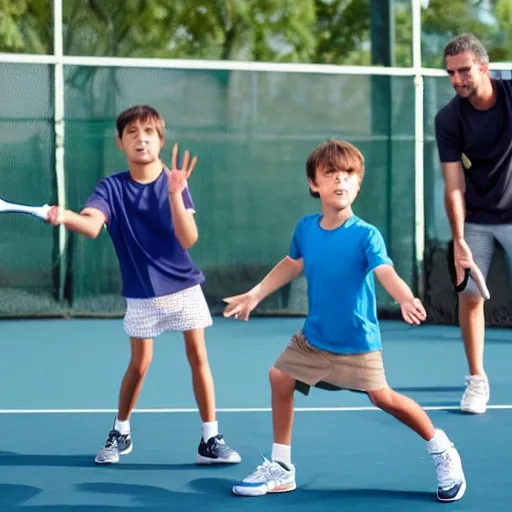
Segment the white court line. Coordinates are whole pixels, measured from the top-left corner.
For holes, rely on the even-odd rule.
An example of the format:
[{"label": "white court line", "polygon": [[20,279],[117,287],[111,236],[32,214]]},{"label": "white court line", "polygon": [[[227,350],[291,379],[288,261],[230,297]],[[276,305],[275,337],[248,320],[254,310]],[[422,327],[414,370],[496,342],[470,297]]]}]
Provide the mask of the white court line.
[{"label": "white court line", "polygon": [[[0,414],[90,414],[117,413],[117,409],[0,409]],[[300,407],[293,409],[297,412],[352,412],[375,411],[380,411],[382,410],[372,406],[363,407]],[[133,413],[147,413],[158,414],[181,413],[198,413],[198,410],[193,408],[157,408],[155,409],[135,409]],[[271,408],[219,408],[215,412],[226,413],[242,413],[271,412]],[[441,411],[460,410],[460,406],[425,406],[421,408],[427,411]],[[512,410],[512,405],[488,405],[487,410]]]}]

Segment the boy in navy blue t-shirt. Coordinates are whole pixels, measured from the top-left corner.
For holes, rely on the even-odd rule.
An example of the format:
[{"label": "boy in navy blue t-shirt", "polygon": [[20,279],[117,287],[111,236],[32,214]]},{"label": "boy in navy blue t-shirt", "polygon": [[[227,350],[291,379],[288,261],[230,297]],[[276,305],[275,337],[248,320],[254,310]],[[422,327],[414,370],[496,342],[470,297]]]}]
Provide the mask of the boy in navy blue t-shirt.
[{"label": "boy in navy blue t-shirt", "polygon": [[131,341],[131,359],[120,388],[118,413],[104,445],[95,459],[98,464],[117,463],[120,455],[130,453],[133,447],[129,419],[141,391],[144,379],[153,357],[154,338],[166,331],[183,331],[188,361],[191,367],[194,391],[202,421],[202,435],[196,460],[200,464],[241,462],[240,456],[225,444],[223,436],[219,434],[215,408],[214,384],[207,356],[204,331],[213,321],[201,287],[205,277],[194,264],[187,250],[197,242],[198,232],[194,217],[194,207],[187,184],[198,158],[191,159],[188,150],[184,153],[182,169],[177,165],[178,147],[174,145],[170,170],[161,162],[159,155],[165,141],[165,123],[159,113],[150,106],[140,105],[124,111],[117,118],[117,145],[126,155],[129,170],[108,176],[99,182],[80,214],[53,205],[47,220],[54,225],[63,224],[66,228],[96,239],[105,224],[111,238],[119,261],[122,278],[122,293],[127,303],[124,328]]},{"label": "boy in navy blue t-shirt", "polygon": [[360,189],[364,172],[364,158],[357,148],[344,141],[329,140],[314,149],[307,160],[306,169],[311,194],[320,198],[323,213],[304,216],[296,226],[289,253],[262,281],[247,293],[226,299],[225,316],[245,321],[262,300],[303,273],[307,279],[309,310],[303,328],[295,335],[270,372],[274,435],[271,460],[264,459],[254,472],[232,487],[236,495],[259,496],[272,492],[284,492],[296,489],[295,468],[291,461],[291,439],[293,420],[293,394],[296,389],[307,394],[311,385],[331,389],[347,389],[365,392],[376,406],[394,416],[421,436],[427,443],[427,448],[435,463],[438,483],[437,496],[440,501],[459,500],[465,492],[466,484],[459,454],[444,432],[434,427],[428,415],[416,402],[392,390],[387,383],[383,366],[381,337],[378,323],[374,279],[374,274],[389,294],[399,303],[404,321],[417,326],[427,317],[423,306],[395,271],[379,230],[355,215],[351,206]]}]

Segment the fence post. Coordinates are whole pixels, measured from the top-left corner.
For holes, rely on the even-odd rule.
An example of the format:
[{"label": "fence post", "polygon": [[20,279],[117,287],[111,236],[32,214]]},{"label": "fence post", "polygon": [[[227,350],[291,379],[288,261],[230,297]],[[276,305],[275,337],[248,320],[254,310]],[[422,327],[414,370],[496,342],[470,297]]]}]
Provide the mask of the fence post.
[{"label": "fence post", "polygon": [[[54,124],[55,146],[55,167],[57,190],[57,200],[59,205],[66,209],[65,171],[64,173],[64,141],[65,137],[64,116],[64,76],[63,53],[63,23],[62,0],[54,0],[53,4],[54,24],[54,54],[56,61],[54,68]],[[64,298],[67,269],[67,260],[65,253],[67,242],[67,232],[65,227],[61,225],[58,231],[58,264],[59,268],[58,299],[61,302]]]},{"label": "fence post", "polygon": [[423,300],[425,291],[424,274],[425,235],[424,180],[424,79],[422,73],[421,34],[421,20],[422,0],[411,0],[412,12],[412,31],[413,61],[415,96],[415,210],[415,263],[417,295]]}]

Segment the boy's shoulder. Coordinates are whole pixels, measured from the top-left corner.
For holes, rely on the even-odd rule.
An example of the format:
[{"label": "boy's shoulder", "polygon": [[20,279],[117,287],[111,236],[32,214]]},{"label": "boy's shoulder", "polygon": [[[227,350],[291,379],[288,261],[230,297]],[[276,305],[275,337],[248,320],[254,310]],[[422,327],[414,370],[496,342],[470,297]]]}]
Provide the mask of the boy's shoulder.
[{"label": "boy's shoulder", "polygon": [[[379,229],[374,225],[368,222],[356,215],[352,215],[347,221],[346,226],[355,228],[359,232],[368,233],[375,232],[379,232]],[[321,213],[311,213],[305,215],[301,217],[297,223],[297,227],[301,227],[318,226],[321,219],[322,215]]]},{"label": "boy's shoulder", "polygon": [[[376,237],[382,236],[380,230],[374,225],[364,220],[356,215],[352,215],[346,222],[343,230],[344,236],[348,236],[353,242],[360,240],[364,242],[368,242]],[[296,226],[295,231],[301,236],[310,231],[311,229],[321,231],[320,222],[322,215],[321,213],[311,213],[300,218]]]},{"label": "boy's shoulder", "polygon": [[372,232],[379,231],[379,229],[373,224],[363,219],[356,215],[353,215],[352,220],[352,225],[361,230],[367,232]]},{"label": "boy's shoulder", "polygon": [[319,221],[321,214],[319,213],[311,213],[304,215],[299,219],[297,223],[297,227],[300,226],[305,226],[314,224],[314,223]]},{"label": "boy's shoulder", "polygon": [[96,189],[98,191],[103,191],[115,195],[119,195],[129,182],[129,171],[123,171],[119,172],[115,172],[106,176],[102,178],[97,182]]},{"label": "boy's shoulder", "polygon": [[119,183],[124,183],[126,182],[128,177],[129,177],[129,171],[118,171],[120,172],[115,172],[103,177],[100,181],[100,183],[106,183],[110,184]]}]

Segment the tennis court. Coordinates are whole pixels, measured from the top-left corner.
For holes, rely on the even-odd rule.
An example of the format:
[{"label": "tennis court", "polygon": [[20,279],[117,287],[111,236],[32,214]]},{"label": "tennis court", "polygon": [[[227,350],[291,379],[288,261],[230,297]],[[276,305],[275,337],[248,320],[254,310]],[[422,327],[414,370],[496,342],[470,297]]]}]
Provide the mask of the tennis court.
[{"label": "tennis court", "polygon": [[206,508],[210,510],[312,509],[317,510],[357,510],[430,511],[445,506],[461,511],[508,511],[511,497],[506,444],[512,423],[512,404],[510,397],[512,348],[507,330],[491,329],[487,335],[486,356],[491,385],[491,406],[483,416],[463,415],[457,412],[466,368],[458,328],[427,325],[416,328],[394,321],[382,321],[385,363],[390,384],[429,409],[433,419],[456,443],[464,462],[468,488],[463,500],[444,506],[435,500],[436,472],[422,440],[394,419],[373,408],[364,394],[313,390],[309,397],[297,396],[292,458],[297,467],[297,491],[258,498],[239,498],[231,494],[232,483],[253,471],[261,455],[270,456],[272,435],[267,371],[294,331],[302,325],[302,318],[255,318],[244,324],[216,317],[208,333],[209,357],[215,377],[220,431],[243,458],[240,465],[224,467],[198,467],[194,462],[201,430],[180,335],[166,334],[157,339],[154,361],[131,424],[135,450],[114,466],[96,466],[92,460],[105,439],[114,417],[119,383],[128,361],[128,346],[120,319],[90,320],[2,320],[0,373],[1,385],[0,510],[105,511],[123,509],[161,511]]}]

